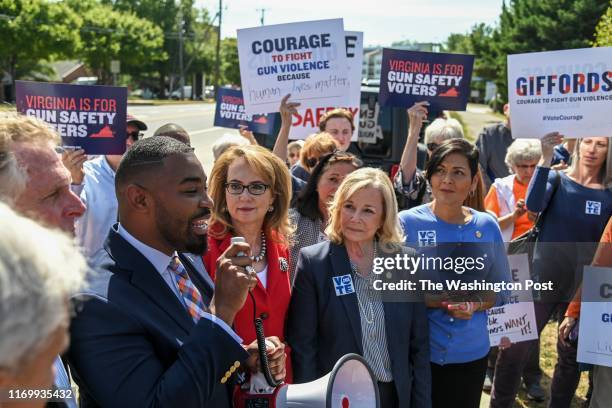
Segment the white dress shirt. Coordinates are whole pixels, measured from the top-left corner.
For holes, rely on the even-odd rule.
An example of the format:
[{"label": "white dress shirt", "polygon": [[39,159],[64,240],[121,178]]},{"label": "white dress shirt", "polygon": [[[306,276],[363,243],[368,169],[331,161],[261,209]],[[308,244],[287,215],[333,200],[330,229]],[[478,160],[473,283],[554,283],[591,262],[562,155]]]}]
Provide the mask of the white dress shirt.
[{"label": "white dress shirt", "polygon": [[[170,262],[175,253],[171,257],[143,243],[134,237],[119,223],[118,226],[118,233],[123,238],[147,259],[161,276],[174,295],[178,298],[182,305],[185,307],[184,300],[178,288],[176,281],[172,275],[173,272],[169,269]],[[242,345],[242,340],[224,321],[209,313],[204,312],[202,317],[214,322],[222,327],[236,341]]]},{"label": "white dress shirt", "polygon": [[75,221],[75,231],[78,243],[83,249],[83,253],[89,259],[103,246],[110,229],[117,221],[118,205],[115,190],[115,172],[110,166],[105,156],[101,155],[84,163],[83,168],[85,174],[82,185],[72,185],[71,190],[80,197],[86,208],[85,213]]}]

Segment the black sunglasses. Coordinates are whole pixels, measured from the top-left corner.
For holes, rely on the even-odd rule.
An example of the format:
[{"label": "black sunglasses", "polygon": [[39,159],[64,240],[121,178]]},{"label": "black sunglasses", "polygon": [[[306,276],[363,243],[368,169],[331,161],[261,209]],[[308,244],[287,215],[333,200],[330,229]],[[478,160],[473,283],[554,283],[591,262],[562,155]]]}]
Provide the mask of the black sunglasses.
[{"label": "black sunglasses", "polygon": [[428,150],[433,152],[438,146],[439,148],[439,144],[435,143],[427,143],[427,145],[426,145]]},{"label": "black sunglasses", "polygon": [[236,182],[230,182],[225,184],[226,191],[233,195],[241,195],[246,188],[251,195],[261,195],[265,193],[265,192],[270,186],[266,184],[262,183],[252,183],[248,185],[244,185],[240,183]]},{"label": "black sunglasses", "polygon": [[143,135],[140,131],[135,131],[131,132],[127,132],[127,136],[132,138],[135,142],[136,141]]}]

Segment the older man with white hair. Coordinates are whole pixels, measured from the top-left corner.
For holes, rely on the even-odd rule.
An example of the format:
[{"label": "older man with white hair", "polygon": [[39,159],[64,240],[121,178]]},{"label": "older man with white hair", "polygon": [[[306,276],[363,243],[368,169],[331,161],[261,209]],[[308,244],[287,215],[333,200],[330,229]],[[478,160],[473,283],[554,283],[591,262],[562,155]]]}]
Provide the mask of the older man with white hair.
[{"label": "older man with white hair", "polygon": [[[60,140],[60,136],[42,121],[23,116],[0,119],[0,199],[12,204],[15,210],[50,227],[59,229],[74,235],[74,220],[85,212],[85,207],[79,198],[70,190],[70,175],[55,150]],[[54,385],[59,388],[70,388],[69,378],[61,359],[56,356]],[[46,244],[36,245],[34,241],[25,241],[24,245],[46,254],[43,250]],[[65,394],[64,402],[70,407],[76,407],[75,399]],[[53,258],[63,267],[70,260],[59,258]],[[78,256],[77,250],[73,248],[74,256]],[[19,231],[18,233],[30,236],[25,232]],[[5,333],[2,329],[3,337],[3,342]]]},{"label": "older man with white hair", "polygon": [[[54,380],[56,357],[68,346],[69,296],[81,287],[86,269],[85,259],[74,246],[70,237],[59,231],[47,229],[31,220],[17,214],[5,204],[0,203],[0,334],[0,407],[24,406],[33,407],[43,406],[47,398],[57,401],[69,401],[72,391],[66,376],[65,387],[59,387]],[[29,404],[23,405],[28,390],[36,390],[37,395],[26,399]],[[54,381],[57,388],[52,388]]]},{"label": "older man with white hair", "polygon": [[22,116],[0,119],[0,181],[0,197],[10,197],[14,208],[20,213],[52,227],[73,233],[75,219],[84,213],[85,207],[77,195],[70,190],[70,174],[55,151],[60,139],[59,135],[46,124],[36,119]]}]

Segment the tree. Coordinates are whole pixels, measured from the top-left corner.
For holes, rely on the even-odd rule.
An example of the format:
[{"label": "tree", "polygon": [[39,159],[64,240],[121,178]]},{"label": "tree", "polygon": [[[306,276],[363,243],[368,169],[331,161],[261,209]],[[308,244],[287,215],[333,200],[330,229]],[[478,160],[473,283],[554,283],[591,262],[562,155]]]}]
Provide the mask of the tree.
[{"label": "tree", "polygon": [[596,31],[594,45],[597,46],[612,46],[612,0],[606,12],[606,13],[602,16],[597,26]]},{"label": "tree", "polygon": [[241,84],[237,43],[237,38],[224,38],[221,43],[221,71],[223,83],[228,83],[237,85]]},{"label": "tree", "polygon": [[495,59],[498,73],[496,83],[503,100],[507,100],[507,55],[520,53],[590,47],[597,22],[609,5],[609,0],[511,0],[508,6],[503,3],[499,26],[493,34],[493,42],[496,55]]},{"label": "tree", "polygon": [[11,76],[12,80],[26,76],[34,72],[45,72],[44,62],[59,58],[69,58],[74,56],[74,52],[80,45],[79,30],[82,23],[82,19],[65,4],[38,0],[0,0],[0,75],[4,70]]},{"label": "tree", "polygon": [[68,4],[82,17],[84,22],[81,32],[82,46],[78,49],[78,54],[96,74],[101,84],[111,84],[110,64],[112,60],[120,60],[122,72],[137,75],[148,69],[152,69],[154,62],[163,61],[167,58],[162,49],[163,43],[163,34],[159,28],[147,20],[139,18],[130,12],[119,12],[114,10],[109,6],[101,4],[94,0],[69,0]]}]

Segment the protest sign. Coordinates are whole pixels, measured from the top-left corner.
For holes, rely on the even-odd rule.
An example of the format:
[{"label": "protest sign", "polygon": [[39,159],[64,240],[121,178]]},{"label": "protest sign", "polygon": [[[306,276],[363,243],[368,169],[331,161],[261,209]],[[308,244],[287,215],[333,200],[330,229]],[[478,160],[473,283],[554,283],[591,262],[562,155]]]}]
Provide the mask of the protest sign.
[{"label": "protest sign", "polygon": [[302,108],[325,106],[345,106],[348,102],[349,80],[347,70],[345,38],[342,19],[334,19],[265,26],[238,30],[237,34],[241,81],[246,112],[252,114],[278,112],[281,100],[286,94],[291,94],[293,102],[302,102]]},{"label": "protest sign", "polygon": [[[523,301],[525,294],[518,293],[521,291],[512,291],[510,294],[510,301],[505,306],[494,307],[487,310],[489,338],[491,346],[498,346],[502,337],[507,337],[512,343],[516,343],[529,340],[537,339],[538,335],[535,314],[533,302]],[[523,283],[530,279],[529,264],[527,254],[508,255],[512,281]]]},{"label": "protest sign", "polygon": [[609,137],[612,133],[612,115],[610,115],[612,103],[612,47],[593,48],[522,54],[508,56],[508,91],[512,124],[512,135],[516,138],[541,138],[548,133],[556,131],[569,138],[578,138],[594,136]]},{"label": "protest sign", "polygon": [[214,126],[230,128],[237,128],[240,126],[246,126],[250,131],[265,134],[272,134],[274,130],[275,118],[275,114],[251,115],[247,114],[244,108],[242,91],[229,88],[220,88],[217,95],[217,100],[214,121]]},{"label": "protest sign", "polygon": [[345,31],[346,56],[348,65],[348,94],[349,104],[340,106],[327,105],[314,108],[300,109],[297,114],[293,118],[290,134],[291,139],[304,139],[311,134],[319,132],[319,124],[322,117],[325,113],[339,107],[345,108],[353,114],[355,130],[351,139],[352,141],[356,141],[359,127],[360,104],[361,90],[361,74],[363,58],[363,32]]},{"label": "protest sign", "polygon": [[465,110],[470,91],[470,84],[474,60],[474,55],[449,54],[411,51],[384,48],[383,53],[381,71],[380,92],[379,99],[381,106],[411,107],[415,102],[426,101],[430,102],[430,110],[436,111],[447,110],[461,111]]},{"label": "protest sign", "polygon": [[84,149],[86,154],[123,154],[126,148],[126,126],[127,88],[119,87],[74,85],[20,81],[16,81],[16,103],[17,111],[28,116],[36,117],[55,127],[62,138],[62,145],[66,147]]},{"label": "protest sign", "polygon": [[612,267],[601,267],[585,266],[583,276],[581,309],[579,323],[578,348],[577,361],[587,363],[612,367]]}]

